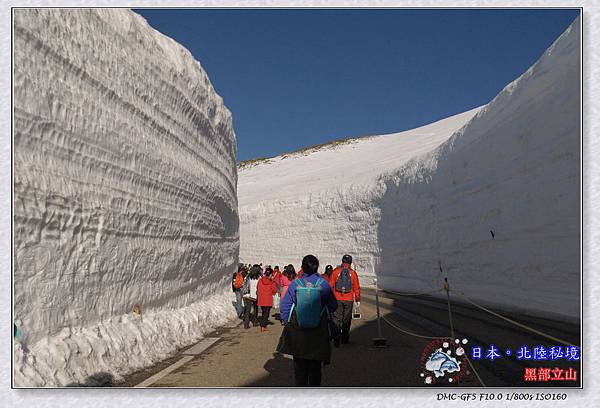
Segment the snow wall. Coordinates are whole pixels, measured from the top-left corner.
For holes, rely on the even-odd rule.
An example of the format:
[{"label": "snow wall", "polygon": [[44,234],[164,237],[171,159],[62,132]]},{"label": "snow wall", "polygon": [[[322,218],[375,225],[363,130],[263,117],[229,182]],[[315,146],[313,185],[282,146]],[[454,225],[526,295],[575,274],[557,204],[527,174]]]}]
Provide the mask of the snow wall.
[{"label": "snow wall", "polygon": [[[151,28],[141,16],[125,9],[70,10],[14,10],[14,316],[23,334],[14,348],[15,386],[53,386],[85,382],[89,376],[106,372],[118,380],[124,374],[154,363],[235,316],[229,285],[230,274],[236,268],[239,250],[239,222],[237,210],[236,141],[229,112],[213,88],[204,70],[185,48]],[[141,319],[132,313],[135,304],[141,305]]]},{"label": "snow wall", "polygon": [[558,316],[572,320],[579,319],[580,301],[580,23],[578,18],[528,71],[506,87],[487,105],[420,128],[396,134],[356,139],[247,164],[239,170],[240,262],[292,263],[298,266],[303,255],[311,253],[319,257],[323,269],[326,263],[339,264],[344,253],[353,255],[356,268],[364,284],[370,284],[376,274],[383,288],[406,292],[423,292],[441,288],[447,275],[452,288],[463,291],[470,298],[507,309],[526,311],[535,315]]}]

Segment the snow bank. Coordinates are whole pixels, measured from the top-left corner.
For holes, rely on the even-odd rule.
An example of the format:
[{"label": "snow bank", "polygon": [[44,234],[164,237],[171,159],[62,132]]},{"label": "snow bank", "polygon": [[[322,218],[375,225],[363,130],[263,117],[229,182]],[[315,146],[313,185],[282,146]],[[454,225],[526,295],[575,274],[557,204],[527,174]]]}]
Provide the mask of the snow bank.
[{"label": "snow bank", "polygon": [[131,313],[113,317],[95,324],[83,327],[77,326],[65,326],[54,335],[45,337],[32,345],[16,342],[14,356],[14,381],[17,386],[102,385],[93,382],[94,377],[106,378],[110,375],[114,383],[123,379],[123,375],[155,364],[168,358],[175,350],[187,346],[211,332],[213,328],[218,327],[236,318],[232,303],[231,291],[222,289],[230,283],[228,279],[211,284],[202,290],[216,292],[206,300],[197,302],[183,308],[156,310],[138,317]]},{"label": "snow bank", "polygon": [[[229,296],[222,291],[238,259],[239,244],[236,187],[236,142],[229,113],[198,62],[183,47],[152,29],[139,15],[127,10],[112,9],[88,10],[14,10],[14,315],[23,334],[15,351],[15,386],[64,385],[102,371],[118,376],[160,359],[235,315]],[[143,321],[131,314],[135,304],[141,305]]]},{"label": "snow bank", "polygon": [[460,289],[474,299],[509,308],[519,308],[535,313],[554,313],[573,318],[579,317],[579,130],[579,19],[573,24],[524,75],[509,85],[488,105],[407,132],[366,138],[274,158],[242,168],[239,173],[238,192],[240,220],[240,259],[243,263],[260,261],[273,264],[298,263],[304,254],[313,253],[325,264],[339,264],[343,253],[353,254],[356,268],[365,284],[376,274],[382,287],[394,290],[416,292],[441,288],[444,276],[448,276],[453,288]]},{"label": "snow bank", "polygon": [[380,201],[381,217],[379,232],[382,285],[396,289],[429,290],[438,287],[446,275],[452,285],[474,299],[542,315],[560,315],[575,320],[579,318],[580,296],[580,23],[578,18],[528,71],[509,85],[493,100],[481,110],[471,122],[438,149],[413,161],[383,179],[386,193]]},{"label": "snow bank", "polygon": [[426,152],[440,145],[475,114],[476,109],[418,129],[391,135],[352,140],[347,143],[329,146],[310,153],[299,153],[276,157],[264,163],[241,169],[239,173],[238,192],[240,223],[240,262],[267,262],[273,265],[293,263],[298,268],[303,255],[310,253],[317,255],[323,267],[327,264],[338,265],[345,253],[350,253],[361,276],[373,275],[379,258],[379,248],[377,233],[380,211],[375,202],[383,193],[378,179],[385,172],[399,167],[417,154]]}]

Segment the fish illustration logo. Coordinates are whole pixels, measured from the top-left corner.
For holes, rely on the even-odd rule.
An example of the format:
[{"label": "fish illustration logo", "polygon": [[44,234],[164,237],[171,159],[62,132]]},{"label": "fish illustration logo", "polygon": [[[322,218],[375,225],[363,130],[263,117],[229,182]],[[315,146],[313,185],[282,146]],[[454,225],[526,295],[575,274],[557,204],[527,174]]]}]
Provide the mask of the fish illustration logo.
[{"label": "fish illustration logo", "polygon": [[420,376],[425,384],[434,384],[440,382],[454,384],[458,384],[465,375],[470,375],[464,350],[464,346],[469,341],[466,339],[462,339],[462,343],[459,339],[435,339],[431,341],[425,346],[420,358],[421,366]]},{"label": "fish illustration logo", "polygon": [[431,355],[426,363],[425,368],[430,371],[434,373],[436,377],[443,377],[445,374],[445,372],[451,373],[460,371],[460,363],[454,358],[439,349]]}]

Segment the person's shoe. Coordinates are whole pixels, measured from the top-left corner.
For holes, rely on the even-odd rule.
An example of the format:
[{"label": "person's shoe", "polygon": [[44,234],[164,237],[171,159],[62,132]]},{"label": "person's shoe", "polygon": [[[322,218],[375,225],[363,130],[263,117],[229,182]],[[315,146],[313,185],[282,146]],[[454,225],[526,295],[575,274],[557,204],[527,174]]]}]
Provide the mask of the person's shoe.
[{"label": "person's shoe", "polygon": [[261,332],[265,332],[269,330],[265,327],[261,327]]}]

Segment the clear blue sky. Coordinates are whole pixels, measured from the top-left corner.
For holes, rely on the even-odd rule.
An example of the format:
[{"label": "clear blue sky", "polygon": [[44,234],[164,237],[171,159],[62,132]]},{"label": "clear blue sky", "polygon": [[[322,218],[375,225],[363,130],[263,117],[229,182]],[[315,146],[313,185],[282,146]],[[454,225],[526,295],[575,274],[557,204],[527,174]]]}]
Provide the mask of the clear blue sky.
[{"label": "clear blue sky", "polygon": [[231,111],[238,142],[238,160],[267,157],[336,139],[354,136],[390,133],[413,128],[465,111],[488,102],[508,83],[526,71],[579,14],[579,9],[552,10],[548,9],[384,9],[325,10],[309,9],[294,10],[252,9],[227,10],[207,9],[136,9],[154,28],[185,46],[203,66],[215,88]]}]

